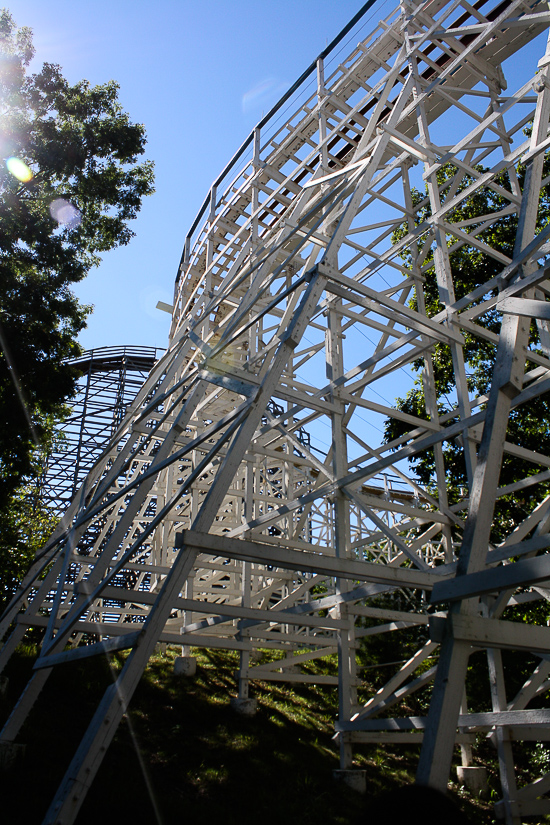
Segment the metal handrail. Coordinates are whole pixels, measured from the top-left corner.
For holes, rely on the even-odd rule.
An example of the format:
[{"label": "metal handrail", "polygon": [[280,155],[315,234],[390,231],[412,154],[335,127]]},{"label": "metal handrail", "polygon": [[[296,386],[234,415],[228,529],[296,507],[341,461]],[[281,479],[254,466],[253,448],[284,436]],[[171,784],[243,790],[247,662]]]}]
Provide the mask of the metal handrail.
[{"label": "metal handrail", "polygon": [[190,229],[187,234],[179,264],[180,268],[185,260],[186,249],[191,238],[208,207],[212,197],[212,193],[231,170],[254,140],[254,134],[256,130],[261,130],[294,93],[310,75],[316,71],[319,59],[323,61],[374,4],[377,0],[368,0],[332,41],[321,52],[289,89],[251,131],[249,135],[214,182],[199,211]]}]

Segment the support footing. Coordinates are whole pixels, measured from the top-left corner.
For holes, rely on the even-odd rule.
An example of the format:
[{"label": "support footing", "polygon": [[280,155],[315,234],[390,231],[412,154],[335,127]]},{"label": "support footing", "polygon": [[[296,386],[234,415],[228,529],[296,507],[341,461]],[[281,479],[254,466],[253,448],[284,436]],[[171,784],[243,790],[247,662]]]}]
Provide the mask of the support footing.
[{"label": "support footing", "polygon": [[487,771],[485,767],[471,766],[457,766],[457,774],[458,780],[463,786],[475,796],[485,796],[488,790],[487,783]]},{"label": "support footing", "polygon": [[242,698],[234,697],[230,699],[230,706],[234,711],[243,716],[251,717],[255,715],[257,711],[257,700],[253,698]]},{"label": "support footing", "polygon": [[366,794],[366,770],[358,769],[337,769],[333,771],[333,778],[344,783],[357,792],[361,794]]},{"label": "support footing", "polygon": [[196,673],[196,663],[197,661],[195,657],[187,656],[183,656],[181,657],[177,657],[174,662],[174,674],[178,676],[193,677]]}]

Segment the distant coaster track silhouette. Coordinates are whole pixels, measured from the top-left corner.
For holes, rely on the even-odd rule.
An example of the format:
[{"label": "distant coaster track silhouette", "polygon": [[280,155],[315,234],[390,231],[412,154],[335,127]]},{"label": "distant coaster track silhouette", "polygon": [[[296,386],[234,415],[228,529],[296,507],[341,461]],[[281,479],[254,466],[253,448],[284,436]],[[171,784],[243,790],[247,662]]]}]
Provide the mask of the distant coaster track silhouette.
[{"label": "distant coaster track silhouette", "polygon": [[60,433],[48,458],[42,482],[41,492],[42,500],[62,513],[70,503],[85,478],[109,443],[125,415],[128,408],[164,349],[135,346],[113,346],[86,350],[79,356],[68,361],[81,372],[76,395],[70,402],[71,412],[60,428]]}]

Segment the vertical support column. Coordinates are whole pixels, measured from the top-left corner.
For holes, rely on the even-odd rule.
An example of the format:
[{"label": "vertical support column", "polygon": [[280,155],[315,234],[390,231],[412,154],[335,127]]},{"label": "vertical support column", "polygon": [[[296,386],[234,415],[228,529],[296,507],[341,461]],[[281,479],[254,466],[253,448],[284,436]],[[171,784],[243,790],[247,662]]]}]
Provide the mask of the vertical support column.
[{"label": "vertical support column", "polygon": [[[249,697],[249,672],[251,648],[250,637],[250,631],[240,624],[239,631],[237,638],[246,646],[240,650],[238,688],[238,696],[230,701],[231,706],[235,711],[244,716],[253,716],[257,709],[257,700]],[[251,563],[244,560],[241,564],[241,604],[245,607],[250,607],[251,583]]]},{"label": "vertical support column", "polygon": [[[347,624],[347,628],[338,631],[338,661],[339,721],[344,722],[351,718],[353,706],[357,703],[356,690],[356,672],[354,622],[353,612],[343,602],[339,607],[339,618]],[[338,410],[332,413],[332,441],[331,450],[333,474],[339,479],[348,473],[347,441],[344,429],[344,420],[345,406],[339,397],[339,391],[337,387],[331,391],[331,402]],[[343,350],[342,343],[343,334],[341,329],[342,315],[330,308],[327,313],[326,352],[326,373],[329,381],[335,381],[344,374]],[[334,547],[336,556],[342,558],[349,557],[350,516],[348,500],[340,490],[334,496],[333,502],[334,520]],[[343,771],[352,768],[353,751],[351,743],[346,737],[340,737],[340,766]],[[350,589],[349,581],[342,579],[336,579],[336,592],[340,594]],[[342,303],[339,298],[332,306]]]},{"label": "vertical support column", "polygon": [[204,287],[204,291],[209,295],[212,287],[212,278],[211,273],[209,270],[213,260],[215,248],[213,237],[213,226],[216,215],[216,204],[217,190],[216,186],[212,186],[210,193],[210,201],[208,225],[208,231],[206,247],[206,275]]},{"label": "vertical support column", "polygon": [[[170,540],[173,546],[173,524],[169,519],[161,525],[161,529],[157,531],[159,538],[159,544],[160,562],[161,566],[168,566],[173,562],[172,554],[172,550],[170,546]],[[157,512],[160,511],[171,498],[176,487],[175,468],[172,464],[166,471],[166,482],[163,496],[157,496],[157,505],[156,503]]]},{"label": "vertical support column", "polygon": [[[509,729],[503,726],[496,729],[496,739],[501,785],[503,795],[502,799],[506,825],[521,825],[520,818],[512,814],[510,803],[515,799],[517,791],[512,745],[509,733]],[[501,650],[488,648],[487,652],[489,671],[489,677],[493,711],[499,712],[507,710],[507,701]]]},{"label": "vertical support column", "polygon": [[[154,565],[163,566],[167,566],[168,562],[166,549],[167,535],[170,527],[170,523],[163,523],[159,528],[152,536],[152,560]],[[170,467],[161,474],[156,486],[156,507],[157,511],[161,510],[170,496],[171,479],[173,474],[172,467]],[[151,572],[151,588],[154,592],[159,583],[159,575]]]},{"label": "vertical support column", "polygon": [[169,338],[171,340],[175,334],[179,321],[182,309],[182,305],[183,301],[181,292],[182,286],[185,281],[185,273],[189,265],[191,256],[191,238],[188,234],[185,239],[182,259],[174,287],[174,293],[172,319],[170,327]]},{"label": "vertical support column", "polygon": [[[241,626],[239,631],[238,638],[246,647],[240,650],[239,658],[238,696],[236,701],[232,701],[233,708],[243,715],[253,715],[256,710],[256,700],[249,698],[249,670],[251,654],[250,629]],[[246,462],[243,496],[244,500],[244,520],[252,519],[252,494],[254,482],[254,472],[251,462]],[[241,565],[241,603],[243,607],[249,608],[251,604],[252,579],[251,562],[243,561]]]},{"label": "vertical support column", "polygon": [[[422,382],[427,413],[432,421],[438,421],[437,393],[436,391],[433,361],[431,351],[427,349],[424,355],[424,369],[422,375]],[[439,443],[434,446],[434,456],[439,505],[441,509],[448,509],[448,499],[446,478],[442,445]],[[425,300],[422,281],[420,277],[420,269],[417,262],[418,256],[417,244],[413,243],[410,248],[412,264],[412,276],[414,280],[416,298],[419,312],[426,314]],[[405,204],[408,211],[408,230],[412,233],[415,227],[414,215],[414,207],[409,179],[409,166],[402,166]],[[446,562],[453,562],[453,555],[451,529],[449,525],[442,525],[442,538]]]},{"label": "vertical support column", "polygon": [[[192,600],[194,596],[195,571],[192,571],[189,575],[185,583],[184,594],[186,599]],[[195,620],[195,616],[194,612],[189,610],[184,613],[185,619],[185,624],[192,624]],[[185,656],[189,656],[192,648],[188,645],[184,645],[181,653]]]},{"label": "vertical support column", "polygon": [[[326,98],[326,94],[324,72],[324,60],[320,56],[317,61],[317,104],[319,109],[318,116],[319,140],[319,162],[322,176],[329,173],[328,152],[326,141],[327,127],[327,119],[324,104]],[[321,232],[328,234],[330,219],[325,219],[321,227]],[[321,185],[321,193],[324,195],[331,186],[326,183]],[[323,209],[323,214],[327,215],[331,212],[328,204]]]},{"label": "vertical support column", "polygon": [[251,187],[251,208],[252,212],[251,231],[250,237],[251,243],[251,255],[257,245],[259,236],[258,229],[259,190],[257,178],[261,168],[260,159],[260,129],[255,126],[253,141],[253,183]]},{"label": "vertical support column", "polygon": [[[434,255],[434,265],[440,300],[447,313],[447,324],[452,328],[454,324],[453,313],[448,309],[455,301],[455,294],[445,228],[439,220],[434,225],[435,246]],[[451,341],[450,347],[456,384],[457,402],[461,419],[465,419],[472,415],[462,346]],[[471,486],[476,457],[474,444],[468,437],[466,430],[463,434],[464,444],[464,455],[468,485]],[[430,142],[428,120],[423,101],[417,104],[417,121],[419,132],[419,143],[429,148]],[[432,214],[437,213],[441,207],[441,203],[436,172],[434,171],[428,177],[426,181]],[[422,91],[416,57],[411,48],[412,41],[408,40],[410,53],[409,63],[414,81],[413,96],[416,100],[421,97]],[[430,164],[427,160],[424,168],[429,169]]]},{"label": "vertical support column", "polygon": [[[251,652],[250,631],[245,627],[240,626],[238,638],[244,645],[239,654],[238,696],[230,701],[232,706],[239,714],[250,716],[255,713],[257,705],[256,700],[249,697],[249,671]],[[259,242],[258,214],[259,206],[259,188],[257,177],[261,173],[260,150],[261,132],[259,127],[255,127],[253,134],[253,153],[252,168],[253,182],[251,186],[251,208],[252,216],[250,234],[250,253],[252,256]],[[241,505],[243,511],[238,515],[246,521],[253,519],[253,494],[255,478],[254,465],[251,461],[247,461],[244,474]],[[244,560],[241,564],[241,604],[245,607],[250,607],[252,586],[251,563]],[[258,350],[258,341],[261,337],[261,332],[255,326],[249,328],[246,345],[248,358],[253,358]],[[252,283],[252,275],[248,283]],[[242,360],[247,360],[244,354]]]},{"label": "vertical support column", "polygon": [[[248,671],[250,660],[250,648],[240,650],[240,670],[239,679],[238,698],[242,700],[248,700],[249,696],[249,684]],[[241,564],[241,603],[243,607],[250,607],[251,575],[251,563],[244,561]],[[239,633],[239,637],[241,641],[245,642],[249,640],[249,631],[246,629],[241,629]]]},{"label": "vertical support column", "polygon": [[324,76],[324,63],[323,58],[319,57],[317,61],[317,103],[319,110],[318,114],[319,134],[319,160],[323,174],[329,172],[328,161],[328,153],[325,141],[326,135],[326,114],[323,106],[326,95]]},{"label": "vertical support column", "polygon": [[[196,658],[191,655],[191,645],[184,644],[182,647],[181,656],[176,658],[174,662],[174,674],[180,676],[191,677],[195,675],[197,662]],[[193,600],[194,590],[195,571],[194,570],[189,573],[184,585],[183,594],[185,599]],[[186,609],[182,614],[183,627],[194,622],[194,612]]]}]

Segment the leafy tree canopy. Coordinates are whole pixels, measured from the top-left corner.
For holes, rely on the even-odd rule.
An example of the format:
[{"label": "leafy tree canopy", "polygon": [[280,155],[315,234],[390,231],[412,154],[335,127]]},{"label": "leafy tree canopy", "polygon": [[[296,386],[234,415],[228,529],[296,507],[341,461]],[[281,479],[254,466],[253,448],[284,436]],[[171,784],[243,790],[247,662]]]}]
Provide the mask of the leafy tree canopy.
[{"label": "leafy tree canopy", "polygon": [[62,360],[80,352],[76,339],[91,308],[80,305],[70,289],[100,262],[99,254],[129,241],[133,234],[127,222],[138,215],[142,197],[154,191],[152,162],[138,162],[146,144],[144,125],[132,123],[117,101],[118,87],[114,81],[94,87],[84,80],[70,86],[57,65],[46,63],[36,75],[27,72],[34,53],[30,28],[17,28],[9,11],[0,11],[0,293],[0,406],[2,422],[0,429],[0,511],[31,470],[33,448],[52,430],[52,422],[62,413],[64,403],[74,390],[75,374]]},{"label": "leafy tree canopy", "polygon": [[[517,226],[517,214],[508,209],[509,201],[497,191],[490,189],[479,189],[454,209],[452,222],[466,222],[478,240],[512,258]],[[457,301],[479,285],[497,276],[503,267],[501,263],[475,246],[449,238],[450,262]],[[541,396],[511,412],[508,428],[509,439],[521,447],[543,453],[550,451],[550,402],[546,396]],[[463,350],[469,388],[474,395],[484,395],[489,389],[497,346],[490,341],[462,329],[465,344]],[[442,343],[435,343],[432,352],[433,369],[439,416],[452,414],[456,401],[454,394],[455,379],[450,348]],[[522,521],[536,503],[526,492],[501,497],[496,504],[493,539],[498,542],[517,524]],[[461,443],[447,441],[443,446],[448,495],[451,504],[462,498],[466,487],[466,472]],[[407,413],[428,419],[423,382],[420,376],[404,398],[397,399],[397,407]],[[515,456],[505,454],[499,483],[504,486],[536,471],[535,466]],[[433,451],[411,457],[411,465],[420,481],[430,488],[435,483],[435,461]],[[432,317],[441,310],[435,267],[425,270],[424,297],[427,314]],[[493,307],[475,319],[477,324],[494,333],[500,332],[501,315]],[[454,195],[450,186],[457,169],[449,165],[438,173],[442,201]],[[550,221],[550,186],[542,188],[538,215],[539,227]],[[408,425],[396,419],[388,419],[385,428],[385,439],[387,443],[407,432]],[[412,194],[421,222],[431,214],[429,198],[416,189]],[[533,322],[530,348],[539,352],[540,344],[537,328]],[[502,189],[512,191],[508,175],[504,171],[497,182]],[[409,232],[405,224],[393,239],[397,241]],[[402,253],[406,263],[412,266],[411,251]],[[423,359],[413,365],[420,375],[424,368]],[[425,263],[433,262],[433,250],[429,249]],[[523,186],[524,169],[519,168],[519,185]],[[465,175],[460,188],[466,187],[471,180]],[[487,225],[487,215],[492,215],[496,218]],[[416,309],[416,296],[411,303]],[[486,294],[478,303],[488,299]]]},{"label": "leafy tree canopy", "polygon": [[20,545],[17,525],[22,520],[9,509],[21,510],[21,485],[32,479],[37,453],[44,448],[75,389],[76,373],[64,360],[81,352],[76,340],[91,307],[80,305],[70,288],[100,262],[100,254],[129,241],[134,234],[127,223],[138,214],[143,196],[153,193],[153,163],[140,161],[146,143],[144,125],[132,123],[118,101],[118,85],[113,81],[93,87],[86,80],[70,85],[57,65],[46,63],[38,73],[29,74],[29,65],[34,53],[31,29],[17,27],[9,11],[0,9],[0,482],[0,532],[4,537],[0,553]]}]

